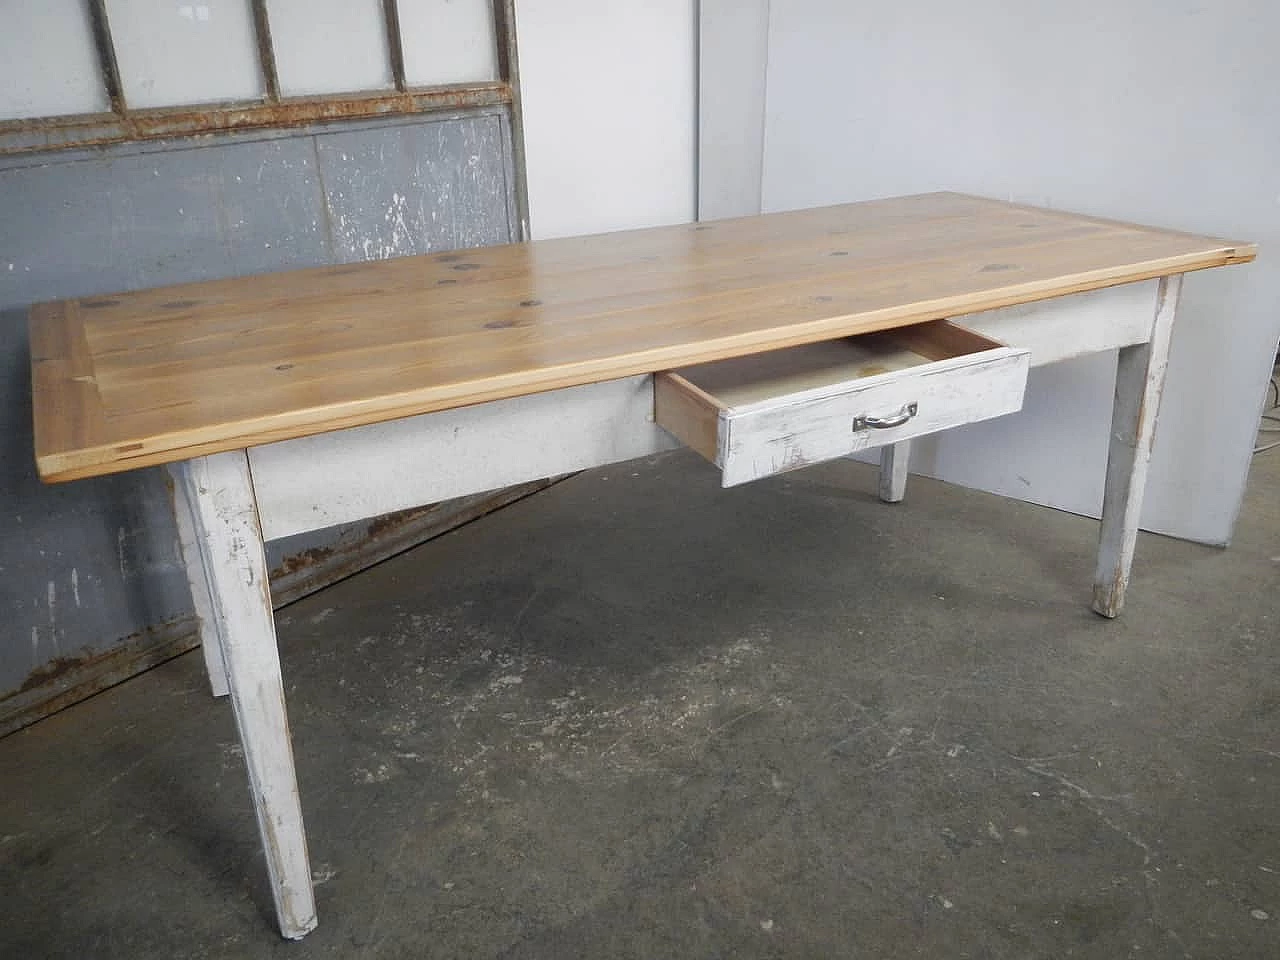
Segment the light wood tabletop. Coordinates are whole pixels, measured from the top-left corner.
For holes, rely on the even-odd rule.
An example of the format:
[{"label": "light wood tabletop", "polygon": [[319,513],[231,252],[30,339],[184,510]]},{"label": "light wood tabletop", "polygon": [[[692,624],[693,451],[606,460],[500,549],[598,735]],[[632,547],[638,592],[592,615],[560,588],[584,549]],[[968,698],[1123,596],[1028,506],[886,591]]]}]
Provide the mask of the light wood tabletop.
[{"label": "light wood tabletop", "polygon": [[37,305],[30,312],[36,459],[41,477],[53,482],[115,472],[379,421],[947,317],[1253,259],[1255,246],[946,193],[744,218],[269,274]]}]

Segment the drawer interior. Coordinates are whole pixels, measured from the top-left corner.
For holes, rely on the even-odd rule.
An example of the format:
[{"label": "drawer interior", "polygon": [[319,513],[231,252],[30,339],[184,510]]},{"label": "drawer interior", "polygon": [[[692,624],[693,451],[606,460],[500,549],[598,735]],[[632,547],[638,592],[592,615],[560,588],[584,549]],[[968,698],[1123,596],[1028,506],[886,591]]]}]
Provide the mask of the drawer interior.
[{"label": "drawer interior", "polygon": [[944,319],[902,328],[775,350],[769,352],[685,367],[667,374],[676,376],[724,409],[732,409],[875,376],[902,371],[937,361],[1000,348],[1004,345]]}]

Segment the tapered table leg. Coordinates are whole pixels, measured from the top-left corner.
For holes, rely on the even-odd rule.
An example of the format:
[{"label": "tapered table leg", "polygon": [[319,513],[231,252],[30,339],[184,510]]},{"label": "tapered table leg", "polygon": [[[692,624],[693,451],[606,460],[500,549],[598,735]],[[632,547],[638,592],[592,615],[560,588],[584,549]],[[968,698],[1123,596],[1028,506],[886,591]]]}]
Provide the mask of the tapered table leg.
[{"label": "tapered table leg", "polygon": [[193,539],[203,567],[212,619],[242,744],[281,933],[285,938],[299,939],[316,926],[315,904],[286,712],[263,543],[247,456],[242,450],[194,459],[175,468],[176,494],[190,510]]},{"label": "tapered table leg", "polygon": [[1168,359],[1172,329],[1182,281],[1181,274],[1162,278],[1157,297],[1157,307],[1149,342],[1123,348],[1119,352],[1112,423],[1093,597],[1093,610],[1106,617],[1116,617],[1122,608],[1137,536],[1146,479]]},{"label": "tapered table leg", "polygon": [[895,503],[904,500],[911,446],[911,440],[906,440],[881,447],[880,461],[879,496],[883,502]]},{"label": "tapered table leg", "polygon": [[192,596],[194,610],[197,616],[202,655],[213,696],[222,697],[230,694],[217,633],[219,623],[213,614],[208,582],[195,531],[195,523],[187,496],[182,491],[182,472],[186,469],[184,464],[172,464],[169,469],[173,490],[174,515],[179,534],[181,553]]}]

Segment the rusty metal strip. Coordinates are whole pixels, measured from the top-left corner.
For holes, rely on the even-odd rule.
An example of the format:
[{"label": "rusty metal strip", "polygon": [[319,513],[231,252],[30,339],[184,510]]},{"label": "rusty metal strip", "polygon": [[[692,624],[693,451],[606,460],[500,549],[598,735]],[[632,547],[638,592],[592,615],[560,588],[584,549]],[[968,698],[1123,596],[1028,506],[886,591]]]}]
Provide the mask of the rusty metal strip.
[{"label": "rusty metal strip", "polygon": [[530,240],[529,207],[520,88],[514,0],[493,0],[494,35],[497,47],[497,57],[499,78],[510,92],[510,121],[517,220],[520,240]]},{"label": "rusty metal strip", "polygon": [[366,526],[352,525],[352,537],[342,536],[332,545],[304,551],[285,558],[280,566],[270,571],[273,605],[277,609],[381,562],[543,490],[564,479],[565,475],[397,512],[373,519]]},{"label": "rusty metal strip", "polygon": [[106,651],[61,658],[44,665],[30,675],[20,689],[0,699],[0,738],[124,681],[199,645],[198,624],[194,617],[187,616],[146,629],[114,645]]},{"label": "rusty metal strip", "polygon": [[395,87],[397,91],[403,92],[407,90],[402,35],[397,0],[383,0],[383,10],[389,57]]},{"label": "rusty metal strip", "polygon": [[392,65],[398,89],[390,93],[281,98],[265,0],[251,0],[267,102],[243,102],[137,110],[127,109],[106,13],[105,0],[86,0],[105,86],[112,107],[111,113],[0,120],[0,157],[30,153],[276,127],[285,129],[338,120],[355,120],[489,107],[509,107],[514,175],[513,191],[520,238],[528,238],[528,204],[513,0],[492,0],[499,77],[497,81],[411,90],[406,87],[402,41],[396,0],[384,0]]},{"label": "rusty metal strip", "polygon": [[87,116],[25,119],[0,123],[0,156],[38,150],[105,145],[122,142],[158,139],[270,127],[287,128],[343,119],[368,119],[512,104],[512,88],[501,81],[453,87],[370,95],[287,99],[277,103],[234,103],[196,108],[186,106]]},{"label": "rusty metal strip", "polygon": [[256,36],[259,58],[267,99],[272,102],[278,102],[280,98],[279,78],[275,58],[266,0],[252,0],[251,4],[254,29]]},{"label": "rusty metal strip", "polygon": [[125,103],[113,41],[111,36],[105,4],[105,0],[88,0],[87,4],[93,37],[105,89],[113,112],[120,113],[125,110]]},{"label": "rusty metal strip", "polygon": [[[291,557],[270,575],[273,609],[280,608],[351,575],[534,494],[565,479],[566,475],[405,511],[372,520],[368,525],[366,538],[358,543],[341,545],[338,550]],[[20,689],[0,697],[0,738],[199,646],[198,621],[190,615],[142,631],[102,652],[58,659],[34,671]]]}]

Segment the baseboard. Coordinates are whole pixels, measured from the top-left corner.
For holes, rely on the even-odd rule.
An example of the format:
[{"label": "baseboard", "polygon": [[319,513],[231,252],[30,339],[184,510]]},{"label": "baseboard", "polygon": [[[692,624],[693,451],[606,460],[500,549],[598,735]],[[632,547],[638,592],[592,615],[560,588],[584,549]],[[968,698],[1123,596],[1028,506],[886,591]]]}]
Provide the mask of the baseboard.
[{"label": "baseboard", "polygon": [[20,690],[0,701],[0,738],[199,646],[198,626],[195,616],[187,616],[148,629],[113,646],[108,650],[83,659],[65,658],[54,661],[32,676]]},{"label": "baseboard", "polygon": [[436,537],[544,489],[562,478],[550,478],[392,513],[351,527],[321,551],[302,551],[286,558],[283,564],[270,571],[273,606],[277,609]]},{"label": "baseboard", "polygon": [[[370,521],[368,526],[317,557],[302,556],[271,572],[273,606],[277,609],[387,559],[539,491],[563,478],[553,478],[400,512]],[[22,688],[0,701],[0,738],[16,731],[199,646],[200,642],[197,621],[193,614],[158,625],[83,659],[60,658],[31,676]]]}]

